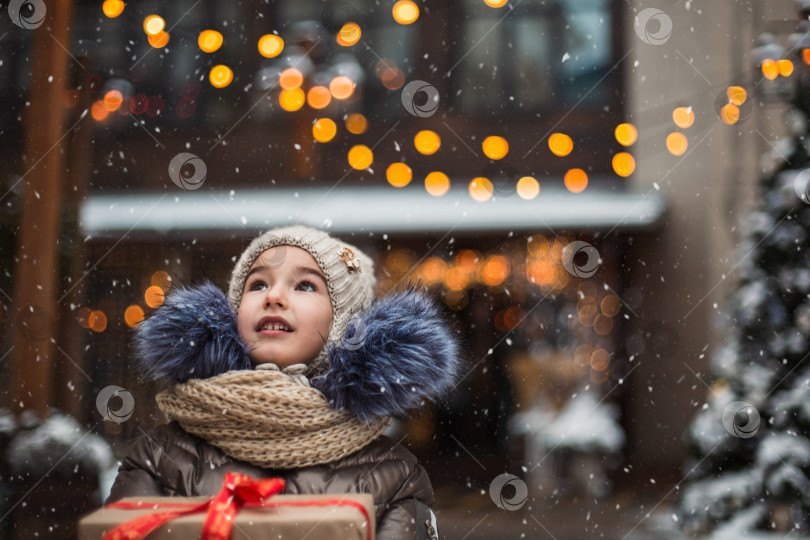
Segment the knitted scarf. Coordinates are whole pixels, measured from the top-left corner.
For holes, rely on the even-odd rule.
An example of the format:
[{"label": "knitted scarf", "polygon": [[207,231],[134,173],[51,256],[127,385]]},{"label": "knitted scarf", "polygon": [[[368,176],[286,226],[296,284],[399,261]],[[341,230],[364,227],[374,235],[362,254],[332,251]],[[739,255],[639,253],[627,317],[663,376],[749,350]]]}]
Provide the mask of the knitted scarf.
[{"label": "knitted scarf", "polygon": [[169,418],[177,421],[184,430],[205,440],[232,457],[264,468],[290,469],[332,462],[358,451],[380,436],[389,425],[390,417],[374,418],[366,424],[345,412],[333,410],[322,393],[308,385],[307,378],[273,369],[231,371],[206,379],[192,379],[185,383],[174,385],[156,396],[158,406]]}]

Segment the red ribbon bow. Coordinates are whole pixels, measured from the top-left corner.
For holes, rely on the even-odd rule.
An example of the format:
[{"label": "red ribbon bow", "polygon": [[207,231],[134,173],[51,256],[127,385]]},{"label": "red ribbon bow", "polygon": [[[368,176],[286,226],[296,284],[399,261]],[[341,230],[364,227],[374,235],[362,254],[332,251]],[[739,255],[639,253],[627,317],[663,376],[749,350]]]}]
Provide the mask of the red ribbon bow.
[{"label": "red ribbon bow", "polygon": [[[192,504],[190,509],[179,511],[172,511],[141,516],[116,527],[104,535],[104,540],[139,540],[165,523],[181,516],[197,513],[206,512],[206,517],[203,526],[201,540],[230,540],[234,519],[240,507],[261,505],[266,498],[281,492],[285,484],[283,479],[277,478],[258,480],[242,474],[226,473],[222,489],[216,496],[201,504]],[[131,509],[148,507],[148,503],[114,503],[107,507]]]}]

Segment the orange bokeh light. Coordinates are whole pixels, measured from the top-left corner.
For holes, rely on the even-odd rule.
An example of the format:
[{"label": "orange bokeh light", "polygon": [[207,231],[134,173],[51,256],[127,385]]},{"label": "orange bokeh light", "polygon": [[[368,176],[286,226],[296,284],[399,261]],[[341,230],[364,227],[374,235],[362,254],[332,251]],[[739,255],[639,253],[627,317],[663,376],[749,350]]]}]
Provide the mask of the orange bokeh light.
[{"label": "orange bokeh light", "polygon": [[431,195],[437,197],[445,195],[449,191],[450,185],[450,181],[447,175],[439,171],[433,171],[426,176],[425,181],[425,187],[427,192]]},{"label": "orange bokeh light", "polygon": [[102,332],[106,329],[107,325],[107,317],[102,311],[98,310],[93,310],[90,314],[88,318],[88,322],[89,328],[98,333]]},{"label": "orange bokeh light", "polygon": [[320,118],[313,124],[312,133],[316,141],[323,143],[331,141],[336,136],[337,127],[334,121],[328,118]]},{"label": "orange bokeh light", "polygon": [[779,74],[785,77],[789,77],[792,73],[794,69],[793,63],[789,60],[785,59],[780,59],[777,63]]},{"label": "orange bokeh light", "polygon": [[496,314],[496,328],[500,331],[505,333],[521,327],[525,322],[526,315],[524,310],[519,306],[512,306],[503,310],[502,310]]},{"label": "orange bokeh light", "polygon": [[622,123],[615,128],[614,133],[617,142],[624,146],[630,146],[636,142],[638,134],[636,127],[632,124],[628,123]]},{"label": "orange bokeh light", "polygon": [[124,317],[126,324],[130,327],[134,327],[144,319],[144,314],[143,310],[140,306],[136,305],[130,305],[125,311]]},{"label": "orange bokeh light", "polygon": [[109,18],[116,18],[123,12],[125,5],[122,0],[106,0],[103,2],[102,9],[103,13]]},{"label": "orange bokeh light", "polygon": [[170,37],[168,33],[164,31],[162,31],[156,34],[148,36],[148,41],[150,45],[154,48],[160,48],[164,47],[168,44]]},{"label": "orange bokeh light", "polygon": [[771,59],[767,59],[762,62],[761,66],[761,70],[766,79],[772,80],[777,78],[779,74],[779,67],[777,62]]},{"label": "orange bokeh light", "polygon": [[303,75],[297,68],[287,68],[280,73],[279,78],[279,86],[284,90],[292,90],[300,87],[303,83]]},{"label": "orange bokeh light", "polygon": [[335,99],[342,100],[349,98],[353,93],[355,88],[355,84],[348,76],[337,76],[330,82],[329,89],[332,95]]},{"label": "orange bokeh light", "polygon": [[465,289],[469,283],[469,274],[463,270],[457,267],[452,267],[444,274],[444,282],[446,287],[451,290],[458,291]]},{"label": "orange bokeh light", "polygon": [[393,163],[386,169],[386,178],[391,185],[395,187],[403,187],[410,183],[412,179],[412,171],[410,167],[403,163]]},{"label": "orange bokeh light", "polygon": [[560,157],[567,156],[573,150],[573,142],[569,135],[561,133],[553,133],[548,140],[548,144],[551,152]]},{"label": "orange bokeh light", "polygon": [[604,349],[600,348],[594,351],[590,356],[589,362],[592,369],[596,371],[601,371],[605,370],[609,366],[610,360],[608,352]]},{"label": "orange bokeh light", "polygon": [[481,275],[481,279],[483,283],[489,286],[496,286],[502,283],[509,275],[510,267],[508,259],[506,257],[499,255],[494,255],[487,258],[483,265]]},{"label": "orange bokeh light", "polygon": [[210,53],[214,52],[220,48],[223,43],[223,37],[221,33],[215,30],[209,30],[211,29],[202,31],[198,38],[198,46],[203,52]]},{"label": "orange bokeh light", "polygon": [[728,125],[734,125],[739,119],[740,115],[740,111],[738,107],[732,103],[728,103],[721,108],[720,115],[722,121]]},{"label": "orange bokeh light", "polygon": [[455,266],[468,273],[474,272],[480,260],[480,255],[477,251],[469,249],[462,249],[455,255],[454,260]]},{"label": "orange bokeh light", "polygon": [[742,87],[738,86],[730,86],[726,93],[730,103],[738,107],[744,104],[747,98],[747,94],[746,90]]},{"label": "orange bokeh light", "polygon": [[680,128],[684,129],[689,128],[693,124],[694,120],[694,113],[691,107],[677,107],[673,112],[673,120],[676,125]]},{"label": "orange bokeh light", "polygon": [[438,151],[441,145],[441,140],[438,134],[430,130],[422,130],[417,133],[414,138],[414,145],[417,151],[424,155],[431,155]]},{"label": "orange bokeh light", "polygon": [[407,25],[416,21],[419,16],[419,7],[411,0],[399,0],[394,5],[392,9],[392,13],[395,21],[400,24]]},{"label": "orange bokeh light", "polygon": [[279,55],[284,50],[284,42],[282,38],[275,34],[266,34],[261,37],[258,42],[258,50],[261,55],[267,58],[273,58]]},{"label": "orange bokeh light", "polygon": [[81,326],[88,329],[90,328],[90,323],[89,318],[93,310],[88,307],[83,307],[79,309],[77,316],[78,321]]},{"label": "orange bokeh light", "polygon": [[535,198],[539,194],[540,188],[538,181],[534,177],[528,176],[524,176],[518,180],[516,188],[519,196],[525,200],[530,200]]},{"label": "orange bokeh light", "polygon": [[397,67],[390,67],[381,72],[380,78],[384,87],[390,90],[395,90],[401,88],[405,82],[405,74]]},{"label": "orange bokeh light", "polygon": [[358,42],[362,33],[359,25],[353,22],[348,22],[342,26],[336,37],[337,42],[342,46],[352,46]]},{"label": "orange bokeh light", "polygon": [[490,199],[494,190],[493,185],[490,180],[484,177],[479,177],[472,179],[468,186],[468,190],[471,197],[476,201],[483,202]]},{"label": "orange bokeh light", "polygon": [[300,88],[296,88],[289,90],[283,90],[279,96],[279,101],[280,105],[284,110],[292,112],[300,109],[304,105],[306,98],[304,91]]},{"label": "orange bokeh light", "polygon": [[687,150],[688,142],[686,136],[678,132],[673,132],[668,135],[666,141],[666,146],[670,153],[676,156],[682,155]]},{"label": "orange bokeh light", "polygon": [[364,170],[371,166],[373,162],[373,153],[371,149],[364,145],[355,145],[350,150],[348,154],[348,161],[351,167],[357,170]]},{"label": "orange bokeh light", "polygon": [[163,18],[157,15],[153,14],[148,16],[144,19],[143,26],[145,33],[151,36],[157,35],[163,31],[165,27],[165,22]]},{"label": "orange bokeh light", "polygon": [[624,152],[620,152],[615,155],[612,160],[612,165],[616,174],[622,177],[628,177],[635,171],[635,160],[631,154]]},{"label": "orange bokeh light", "polygon": [[584,191],[588,184],[588,178],[586,173],[582,169],[574,168],[567,171],[564,177],[564,182],[567,189],[572,192],[577,193]]},{"label": "orange bokeh light", "polygon": [[447,270],[447,263],[439,257],[430,257],[422,263],[421,273],[424,280],[429,283],[437,283],[442,281],[445,273]]},{"label": "orange bokeh light", "polygon": [[485,155],[492,160],[499,160],[506,156],[509,150],[508,142],[502,137],[498,136],[487,136],[482,143],[482,148]]},{"label": "orange bokeh light", "polygon": [[356,113],[352,113],[346,118],[345,123],[346,128],[350,133],[355,134],[361,134],[366,131],[368,126],[366,118],[362,114]]},{"label": "orange bokeh light", "polygon": [[608,317],[612,317],[616,316],[619,312],[621,307],[620,301],[618,297],[614,295],[608,295],[603,298],[600,304],[600,307],[603,314]]},{"label": "orange bokeh light", "polygon": [[154,272],[150,279],[150,283],[151,285],[160,287],[164,292],[168,292],[171,286],[172,279],[170,275],[164,271],[161,270]]},{"label": "orange bokeh light", "polygon": [[212,86],[219,88],[227,87],[233,80],[233,71],[227,66],[221,64],[213,67],[209,74],[209,80]]},{"label": "orange bokeh light", "polygon": [[116,90],[110,90],[105,94],[103,102],[105,107],[108,111],[114,111],[118,110],[121,106],[123,101],[123,97],[120,91]]},{"label": "orange bokeh light", "polygon": [[320,110],[328,106],[331,102],[332,97],[331,93],[327,87],[318,85],[319,86],[313,86],[307,93],[307,104],[314,109]]},{"label": "orange bokeh light", "polygon": [[91,114],[93,118],[97,121],[101,121],[105,119],[109,112],[102,100],[97,100],[92,104],[91,109]]},{"label": "orange bokeh light", "polygon": [[158,307],[162,305],[164,301],[164,291],[161,287],[156,285],[151,285],[153,286],[148,287],[144,295],[145,301],[148,306],[154,308]]}]

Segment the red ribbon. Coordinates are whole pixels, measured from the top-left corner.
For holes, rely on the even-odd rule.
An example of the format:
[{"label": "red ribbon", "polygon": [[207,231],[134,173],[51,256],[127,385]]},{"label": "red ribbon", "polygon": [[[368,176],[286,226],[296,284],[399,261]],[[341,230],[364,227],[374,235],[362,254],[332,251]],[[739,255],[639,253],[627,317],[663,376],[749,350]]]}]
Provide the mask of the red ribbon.
[{"label": "red ribbon", "polygon": [[[205,512],[206,514],[201,536],[201,540],[230,540],[233,520],[240,507],[250,503],[261,504],[265,498],[281,492],[285,484],[283,479],[275,478],[256,480],[246,475],[233,473],[226,473],[223,487],[217,495],[205,502],[195,505],[186,510],[152,514],[139,517],[116,527],[104,536],[104,540],[139,540],[163,524],[178,517],[190,514]],[[118,502],[107,507],[120,508]],[[143,508],[142,504],[136,507]]]},{"label": "red ribbon", "polygon": [[179,503],[116,502],[104,507],[116,509],[171,508],[185,508],[185,510],[178,510],[141,516],[119,525],[104,535],[103,540],[140,540],[162,525],[180,516],[205,512],[206,516],[202,528],[201,540],[230,540],[234,519],[240,508],[292,506],[350,506],[359,510],[363,515],[367,523],[367,538],[371,540],[371,526],[370,517],[365,507],[357,501],[341,499],[326,499],[307,501],[270,502],[263,500],[279,493],[284,489],[284,480],[279,478],[257,480],[242,474],[226,473],[222,489],[216,496],[203,503]]}]

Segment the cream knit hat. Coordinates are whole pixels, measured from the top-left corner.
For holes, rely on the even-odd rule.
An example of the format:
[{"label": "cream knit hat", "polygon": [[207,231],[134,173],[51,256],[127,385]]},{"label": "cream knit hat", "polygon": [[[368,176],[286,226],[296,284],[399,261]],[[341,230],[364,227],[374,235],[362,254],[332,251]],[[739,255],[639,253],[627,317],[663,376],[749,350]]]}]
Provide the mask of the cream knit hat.
[{"label": "cream knit hat", "polygon": [[[256,259],[265,251],[274,246],[287,245],[299,247],[310,253],[317,263],[326,278],[333,314],[332,322],[326,344],[339,344],[351,318],[361,310],[369,307],[374,297],[376,283],[373,261],[356,247],[332,237],[322,231],[300,225],[272,229],[255,238],[242,254],[233,270],[229,285],[228,300],[231,311],[236,316],[240,305],[248,271]],[[309,364],[309,374],[316,374],[326,367],[326,345],[314,361]],[[282,260],[284,254],[279,254]]]}]

